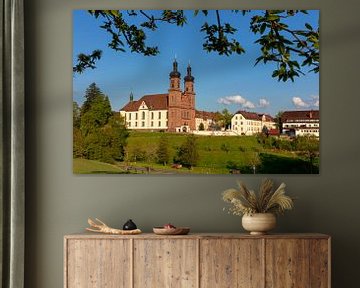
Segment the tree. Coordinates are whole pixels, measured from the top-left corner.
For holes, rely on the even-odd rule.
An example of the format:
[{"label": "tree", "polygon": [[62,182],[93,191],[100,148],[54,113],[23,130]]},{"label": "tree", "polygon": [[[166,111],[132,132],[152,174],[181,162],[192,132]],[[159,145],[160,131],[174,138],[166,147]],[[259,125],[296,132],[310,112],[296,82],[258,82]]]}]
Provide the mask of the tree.
[{"label": "tree", "polygon": [[[85,95],[85,100],[80,110],[79,127],[74,127],[73,135],[73,157],[83,157],[90,159],[99,160],[105,162],[123,161],[128,138],[129,134],[125,126],[124,120],[119,113],[113,113],[111,107],[108,97],[104,95],[94,82],[87,89]],[[76,105],[73,105],[74,117],[76,116]]]},{"label": "tree", "polygon": [[73,128],[80,128],[81,119],[81,115],[80,108],[77,102],[73,101]]},{"label": "tree", "polygon": [[233,116],[228,110],[228,108],[227,110],[226,108],[222,110],[221,115],[223,116],[221,116],[223,124],[225,129],[228,129],[229,126],[231,126],[231,120]]},{"label": "tree", "polygon": [[84,150],[85,152],[85,147],[84,138],[79,128],[74,127],[73,130],[73,158],[83,158],[85,155]]},{"label": "tree", "polygon": [[281,135],[282,133],[282,118],[281,120],[283,113],[283,111],[279,111],[275,116],[275,120],[274,118],[275,121],[276,129],[278,129]]},{"label": "tree", "polygon": [[123,161],[125,154],[125,148],[127,144],[127,139],[129,134],[122,122],[120,116],[116,115],[110,117],[108,123],[101,127],[97,127],[89,131],[87,135],[84,138],[85,146],[84,150],[85,158],[89,159],[98,160],[105,162],[111,163],[115,161]]},{"label": "tree", "polygon": [[316,158],[319,157],[319,140],[314,136],[309,136],[297,136],[294,141],[295,150],[297,150],[300,155],[304,156],[309,163],[309,172],[313,174],[314,163]]},{"label": "tree", "polygon": [[94,82],[89,85],[85,92],[85,100],[81,108],[81,114],[83,114],[87,112],[90,108],[95,100],[99,97],[103,97],[104,95],[100,89],[96,84],[95,82]]},{"label": "tree", "polygon": [[108,124],[102,128],[102,134],[105,142],[104,145],[112,159],[118,161],[123,161],[125,156],[125,148],[127,144],[127,140],[129,133],[124,124],[124,120],[119,113],[114,113],[109,119]]},{"label": "tree", "polygon": [[165,166],[169,161],[170,156],[169,151],[169,146],[168,139],[166,136],[162,135],[159,142],[156,152],[157,159],[158,163],[162,164]]},{"label": "tree", "polygon": [[204,131],[205,129],[204,124],[201,122],[199,125],[198,129],[200,130],[198,131]]},{"label": "tree", "polygon": [[[319,73],[319,27],[312,27],[309,23],[305,23],[303,28],[291,27],[290,19],[301,14],[308,14],[307,10],[231,10],[241,17],[249,17],[249,30],[260,37],[254,42],[259,44],[260,56],[256,58],[255,66],[259,63],[274,63],[276,67],[271,74],[280,81],[294,81],[294,77],[304,74],[303,70],[305,66],[310,68],[309,72]],[[116,51],[125,52],[127,46],[130,51],[148,56],[158,55],[159,51],[158,46],[148,46],[146,42],[147,33],[157,31],[159,23],[166,23],[170,25],[184,26],[187,22],[187,18],[183,10],[163,10],[159,12],[151,12],[144,10],[88,10],[92,16],[102,21],[101,27],[112,37],[107,46]],[[223,20],[221,10],[194,10],[194,17],[202,13],[208,20],[202,25],[200,31],[204,33],[203,49],[208,52],[213,52],[222,55],[241,54],[246,53],[238,38],[239,30]],[[101,50],[95,50],[90,54],[80,53],[77,58],[77,64],[73,67],[74,73],[81,73],[88,68],[94,69],[97,60],[101,59]],[[215,14],[212,19],[209,14]]]},{"label": "tree", "polygon": [[199,155],[195,136],[193,134],[189,134],[191,135],[187,136],[185,141],[179,148],[177,152],[177,154],[174,160],[175,163],[179,163],[188,168],[191,169],[195,166],[196,166],[199,159]]},{"label": "tree", "polygon": [[81,124],[80,128],[85,136],[93,130],[100,128],[107,124],[110,118],[113,114],[108,97],[101,94],[97,94],[87,108],[83,106],[88,104],[84,102],[82,107],[82,111],[81,120]]},{"label": "tree", "polygon": [[269,137],[269,131],[268,127],[264,125],[262,129],[262,134],[266,135],[266,137]]}]

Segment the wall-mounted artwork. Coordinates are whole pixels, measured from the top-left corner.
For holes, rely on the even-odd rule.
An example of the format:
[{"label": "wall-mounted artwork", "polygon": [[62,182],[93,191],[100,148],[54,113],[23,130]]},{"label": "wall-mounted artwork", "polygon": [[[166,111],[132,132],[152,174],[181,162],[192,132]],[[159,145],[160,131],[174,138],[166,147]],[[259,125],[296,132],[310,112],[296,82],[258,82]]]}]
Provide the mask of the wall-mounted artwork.
[{"label": "wall-mounted artwork", "polygon": [[74,10],[73,15],[73,172],[77,174],[94,174],[98,173],[167,175],[186,174],[318,174],[320,154],[319,79],[319,10]]}]

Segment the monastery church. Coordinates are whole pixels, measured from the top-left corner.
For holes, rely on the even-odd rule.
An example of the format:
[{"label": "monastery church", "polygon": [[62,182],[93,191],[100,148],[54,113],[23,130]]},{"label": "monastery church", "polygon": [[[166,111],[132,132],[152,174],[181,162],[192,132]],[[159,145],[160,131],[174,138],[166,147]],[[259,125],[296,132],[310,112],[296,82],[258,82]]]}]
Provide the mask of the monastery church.
[{"label": "monastery church", "polygon": [[[124,117],[127,129],[151,131],[186,132],[209,133],[212,129],[212,125],[216,123],[216,113],[196,110],[195,105],[194,77],[192,76],[190,64],[187,68],[187,73],[184,79],[184,90],[181,89],[181,75],[178,69],[178,64],[175,59],[173,63],[173,68],[169,75],[169,86],[168,93],[164,94],[160,94],[146,95],[138,100],[134,100],[132,92],[130,95],[130,100],[120,111],[121,116]],[[265,126],[271,135],[278,135],[280,131],[276,127],[275,119],[271,116],[267,114],[244,111],[237,111],[232,117],[229,131],[226,131],[227,135],[233,136],[240,135],[253,135],[262,132]],[[284,111],[282,116],[283,132],[291,136],[312,135],[319,137],[319,111],[312,111]],[[198,131],[201,123],[204,131]]]},{"label": "monastery church", "polygon": [[125,118],[125,122],[128,129],[147,130],[160,130],[172,132],[188,132],[196,130],[195,115],[195,102],[194,79],[191,73],[190,63],[187,68],[187,73],[184,79],[184,90],[181,89],[181,75],[178,69],[178,64],[175,59],[173,63],[173,68],[169,75],[169,80],[170,78],[168,93],[164,94],[160,94],[146,95],[138,100],[134,100],[132,92],[130,95],[130,101],[124,107],[120,109],[120,114]]}]

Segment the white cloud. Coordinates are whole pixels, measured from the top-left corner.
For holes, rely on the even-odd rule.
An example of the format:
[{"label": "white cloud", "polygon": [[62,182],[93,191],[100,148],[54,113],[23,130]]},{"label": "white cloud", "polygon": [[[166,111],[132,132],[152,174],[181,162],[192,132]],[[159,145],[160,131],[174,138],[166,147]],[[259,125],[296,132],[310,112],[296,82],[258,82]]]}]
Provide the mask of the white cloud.
[{"label": "white cloud", "polygon": [[250,101],[239,95],[235,95],[233,96],[228,96],[220,98],[217,101],[218,103],[228,105],[235,104],[240,105],[244,108],[251,108],[249,109],[255,108],[255,105]]},{"label": "white cloud", "polygon": [[218,103],[227,105],[234,104],[242,104],[246,103],[247,100],[241,96],[240,95],[237,95],[233,96],[229,96],[223,97],[218,99]]},{"label": "white cloud", "polygon": [[270,102],[267,100],[263,98],[262,98],[258,100],[260,101],[259,102],[258,107],[262,108],[267,107],[270,105]]},{"label": "white cloud", "polygon": [[312,98],[312,102],[311,105],[317,107],[319,107],[319,95],[314,95],[310,96]]},{"label": "white cloud", "polygon": [[292,100],[293,104],[298,108],[302,108],[315,107],[319,108],[319,96],[317,95],[313,95],[309,96],[308,100],[303,100],[302,98],[298,97],[293,97]]},{"label": "white cloud", "polygon": [[220,104],[230,105],[231,103],[228,99],[224,98],[220,98],[216,101]]},{"label": "white cloud", "polygon": [[243,108],[247,108],[251,109],[255,108],[255,106],[252,102],[248,101],[247,101],[243,104],[242,105]]},{"label": "white cloud", "polygon": [[309,107],[310,105],[310,104],[306,102],[302,99],[299,97],[293,97],[292,100],[293,104],[298,108],[300,108]]}]

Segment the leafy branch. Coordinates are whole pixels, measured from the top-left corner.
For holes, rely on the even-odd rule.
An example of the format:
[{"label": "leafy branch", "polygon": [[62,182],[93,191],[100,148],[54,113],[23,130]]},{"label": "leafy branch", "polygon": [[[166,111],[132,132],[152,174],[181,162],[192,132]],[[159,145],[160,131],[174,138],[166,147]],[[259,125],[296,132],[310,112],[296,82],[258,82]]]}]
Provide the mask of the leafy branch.
[{"label": "leafy branch", "polygon": [[[303,29],[292,29],[285,21],[299,14],[308,14],[307,10],[262,10],[251,16],[250,23],[250,31],[261,36],[254,42],[260,45],[260,56],[256,59],[255,64],[273,62],[276,66],[271,76],[280,81],[294,81],[295,77],[305,74],[303,70],[306,65],[311,69],[307,72],[319,73],[319,28],[313,28],[308,22]],[[104,29],[110,36],[109,48],[119,52],[125,52],[127,46],[131,52],[142,54],[146,56],[154,56],[160,53],[157,46],[147,45],[147,33],[157,31],[159,22],[181,27],[188,23],[183,10],[162,10],[159,15],[152,14],[147,10],[89,10],[90,15],[103,21],[100,28]],[[204,33],[203,49],[208,52],[213,52],[227,56],[234,54],[244,54],[245,50],[239,41],[237,36],[238,30],[229,23],[222,22],[221,10],[194,10],[194,17],[198,16],[200,13],[206,17],[211,13],[215,13],[215,23],[205,22],[199,30]],[[89,68],[94,69],[96,61],[101,58],[101,50],[96,50],[91,54],[78,54],[77,63],[73,68],[74,73],[80,73]],[[242,17],[250,14],[252,10],[231,10]],[[137,19],[136,24],[131,24],[131,18]]]},{"label": "leafy branch", "polygon": [[[292,17],[299,13],[307,14],[306,10],[267,10],[264,15],[257,15],[252,17],[250,27],[255,34],[259,33],[262,36],[254,42],[260,44],[261,48],[261,55],[256,59],[255,66],[260,62],[266,63],[273,62],[277,63],[277,68],[273,72],[272,77],[276,77],[284,82],[288,80],[294,81],[294,77],[298,77],[304,74],[300,68],[304,66],[311,66],[312,69],[309,72],[319,73],[319,29],[315,30],[310,24],[306,23],[304,30],[292,30],[282,20]],[[293,59],[296,57],[302,60],[301,66],[297,59]]]},{"label": "leafy branch", "polygon": [[91,54],[87,55],[87,54],[82,53],[77,56],[77,63],[73,68],[73,72],[81,74],[82,73],[87,69],[95,69],[96,67],[96,61],[100,59],[102,54],[102,51],[100,50],[94,50]]}]

